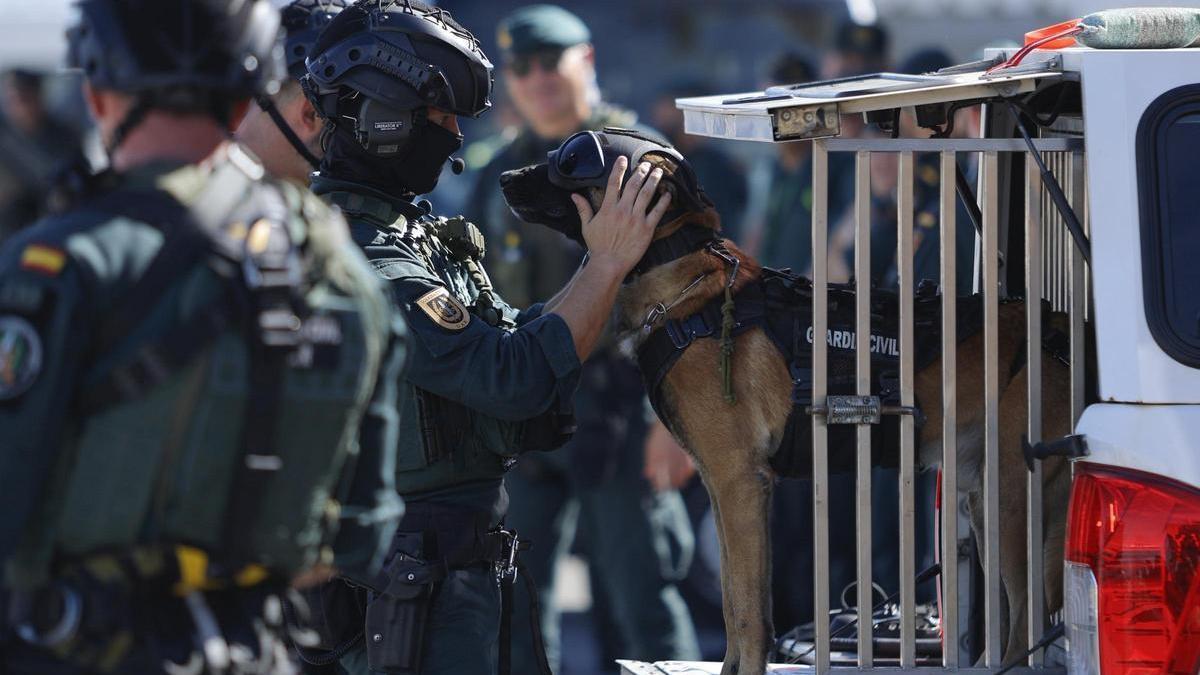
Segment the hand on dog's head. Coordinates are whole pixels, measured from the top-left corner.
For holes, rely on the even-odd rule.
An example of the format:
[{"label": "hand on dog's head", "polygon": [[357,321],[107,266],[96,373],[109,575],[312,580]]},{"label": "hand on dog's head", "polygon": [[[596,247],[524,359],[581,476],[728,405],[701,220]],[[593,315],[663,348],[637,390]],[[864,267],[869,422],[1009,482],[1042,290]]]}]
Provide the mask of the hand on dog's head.
[{"label": "hand on dog's head", "polygon": [[609,128],[602,132],[594,132],[602,147],[604,158],[604,174],[590,180],[573,182],[558,175],[553,178],[550,163],[570,142],[569,138],[546,162],[503,173],[500,178],[502,192],[513,214],[522,221],[547,226],[585,246],[578,208],[571,200],[571,194],[580,194],[588,200],[594,212],[598,210],[604,199],[607,181],[618,156],[629,157],[626,179],[641,161],[664,171],[658,190],[671,193],[671,209],[663,219],[660,229],[689,215],[697,222],[719,229],[719,219],[712,203],[704,193],[690,165],[673,147],[637,132],[621,129]]}]

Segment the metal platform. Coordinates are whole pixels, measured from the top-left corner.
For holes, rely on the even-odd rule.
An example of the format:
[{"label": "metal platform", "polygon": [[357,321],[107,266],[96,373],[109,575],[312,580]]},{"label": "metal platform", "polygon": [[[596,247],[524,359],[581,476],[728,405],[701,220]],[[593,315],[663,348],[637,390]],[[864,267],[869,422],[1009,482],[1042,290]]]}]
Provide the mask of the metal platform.
[{"label": "metal platform", "polygon": [[[693,662],[665,661],[653,663],[625,660],[616,661],[622,668],[621,675],[720,675],[722,663],[717,662]],[[932,672],[943,673],[959,673],[965,675],[984,675],[995,672],[995,669],[973,668],[946,669],[882,667],[861,669],[856,667],[832,668],[833,673],[849,675],[881,675],[928,675]],[[815,667],[806,665],[789,665],[769,664],[766,673],[773,675],[796,675],[817,673]],[[1066,671],[1060,668],[1036,668],[1014,668],[1008,672],[1017,675],[1064,675]]]},{"label": "metal platform", "polygon": [[988,75],[983,71],[929,75],[913,77],[890,73],[880,73],[864,77],[771,88],[763,91],[676,99],[676,105],[683,112],[686,133],[728,139],[774,142],[834,137],[840,135],[840,116],[844,115],[1022,94],[1033,91],[1040,81],[1071,76],[1062,72],[1062,58],[1055,54],[1034,53],[1021,67]]}]

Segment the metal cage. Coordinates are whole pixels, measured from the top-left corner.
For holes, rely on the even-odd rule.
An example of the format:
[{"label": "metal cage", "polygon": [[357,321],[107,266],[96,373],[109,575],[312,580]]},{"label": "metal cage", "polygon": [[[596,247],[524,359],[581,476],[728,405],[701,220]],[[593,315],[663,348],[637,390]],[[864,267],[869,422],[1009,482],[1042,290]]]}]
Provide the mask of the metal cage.
[{"label": "metal cage", "polygon": [[[1018,281],[1006,274],[1006,260],[1021,260],[1025,298],[1045,298],[1054,310],[1069,313],[1071,425],[1077,423],[1085,404],[1085,320],[1088,304],[1088,278],[1084,261],[1047,194],[1025,142],[1020,138],[870,139],[820,138],[838,134],[833,128],[818,129],[813,140],[813,334],[825,336],[828,326],[827,298],[829,235],[829,159],[832,152],[855,154],[853,218],[855,259],[857,395],[870,396],[870,244],[871,230],[869,198],[872,153],[898,153],[897,212],[897,265],[900,300],[901,407],[914,406],[914,285],[913,272],[914,169],[916,153],[935,153],[940,159],[940,272],[942,289],[942,335],[943,495],[957,495],[959,479],[956,457],[956,267],[956,162],[961,154],[978,157],[977,201],[983,217],[975,254],[975,289],[983,295],[985,425],[984,454],[983,630],[982,659],[974,666],[959,645],[972,604],[963,587],[970,564],[957,564],[963,532],[957,508],[943,508],[940,518],[942,669],[963,672],[995,672],[1001,665],[1001,588],[999,560],[999,446],[1000,428],[999,401],[998,304]],[[680,101],[691,132],[718,137],[781,142],[780,131],[805,110],[817,111],[817,127],[842,113],[906,106],[930,101],[937,91],[899,94],[894,100],[849,101],[839,110],[826,101],[803,109],[766,98],[763,108],[746,115],[748,98],[713,97]],[[815,648],[811,665],[770,665],[769,673],[876,671],[871,629],[858,630],[856,667],[836,667],[831,664],[828,421],[816,414],[813,425]],[[916,594],[914,473],[916,465],[913,416],[901,415],[900,496],[900,668],[888,667],[885,672],[919,672],[916,655],[915,598]],[[1075,119],[1032,140],[1087,227],[1083,135],[1069,126]],[[858,424],[856,461],[857,607],[872,607],[871,441],[869,424]],[[1044,636],[1041,471],[1039,466],[1028,474],[1027,542],[1029,645]],[[1039,441],[1042,427],[1041,359],[1029,357],[1027,436],[1031,443]],[[624,672],[639,675],[671,673],[720,673],[720,664],[662,662],[657,664],[622,661]],[[812,340],[813,406],[818,409],[828,394],[827,345],[823,339]],[[1026,302],[1026,350],[1040,354],[1042,337],[1041,303]],[[992,95],[1004,87],[1029,91],[1035,80],[1019,79],[1009,83],[972,83],[962,96]],[[1046,666],[1039,651],[1012,672],[1063,672],[1062,668]],[[985,119],[1003,114],[996,109],[985,112]]]}]

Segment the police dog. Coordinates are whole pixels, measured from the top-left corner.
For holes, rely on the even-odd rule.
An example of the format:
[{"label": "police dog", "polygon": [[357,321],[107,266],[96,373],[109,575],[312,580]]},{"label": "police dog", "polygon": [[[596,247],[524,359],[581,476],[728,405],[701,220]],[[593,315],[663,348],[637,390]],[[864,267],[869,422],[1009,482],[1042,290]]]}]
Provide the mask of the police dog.
[{"label": "police dog", "polygon": [[[718,526],[724,617],[728,640],[721,675],[757,675],[764,672],[774,637],[771,608],[768,526],[769,505],[776,475],[769,461],[781,442],[791,410],[792,379],[783,357],[763,329],[753,328],[736,336],[731,361],[733,399],[727,398],[720,370],[721,348],[718,339],[696,339],[661,380],[660,418],[694,459],[710,496]],[[690,166],[673,148],[627,130],[606,129],[603,133],[584,132],[569,139],[544,163],[504,173],[500,182],[507,202],[519,219],[552,227],[583,244],[578,214],[569,197],[572,192],[583,194],[597,210],[603,201],[613,159],[620,153],[630,157],[630,172],[643,160],[665,170],[659,189],[672,193],[672,208],[660,225],[654,241],[663,241],[688,225],[720,230],[720,217],[701,189]],[[999,361],[1002,368],[1000,381],[1000,451],[1001,513],[1000,526],[1005,656],[1021,653],[1026,645],[1025,469],[1021,439],[1026,423],[1023,303],[1004,303],[999,309]],[[646,338],[646,323],[688,317],[725,293],[731,267],[729,259],[697,249],[656,265],[646,259],[621,288],[614,312],[617,329],[636,343]],[[976,540],[983,542],[982,495],[984,420],[984,345],[979,332],[959,343],[957,354],[957,439],[960,490],[967,492]],[[1061,559],[1069,474],[1064,460],[1044,464],[1046,592],[1051,611],[1061,603]],[[942,400],[940,358],[915,375],[915,391],[926,419],[917,436],[919,463],[923,469],[941,460]],[[1044,438],[1056,438],[1068,434],[1068,374],[1063,364],[1043,353]],[[722,240],[724,253],[738,261],[731,289],[735,294],[762,275],[760,264],[730,241]]]}]

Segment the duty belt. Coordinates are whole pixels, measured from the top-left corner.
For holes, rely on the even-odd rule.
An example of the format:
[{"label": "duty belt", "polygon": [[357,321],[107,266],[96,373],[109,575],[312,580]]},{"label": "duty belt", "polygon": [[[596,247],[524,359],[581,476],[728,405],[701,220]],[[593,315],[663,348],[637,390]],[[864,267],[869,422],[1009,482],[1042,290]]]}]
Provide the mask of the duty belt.
[{"label": "duty belt", "polygon": [[482,511],[449,510],[442,507],[426,507],[416,504],[410,506],[397,529],[398,533],[420,533],[423,537],[422,554],[426,561],[440,567],[442,572],[464,569],[480,564],[491,564],[499,581],[515,577],[517,553],[530,547],[528,542],[520,540],[516,533],[498,526],[490,527],[490,514]]},{"label": "duty belt", "polygon": [[530,627],[533,637],[535,654],[540,674],[550,675],[540,628],[540,613],[534,580],[518,559],[519,551],[529,549],[529,543],[520,539],[515,532],[491,524],[491,514],[486,511],[459,510],[437,505],[410,504],[397,530],[397,538],[416,535],[421,537],[420,555],[424,564],[414,564],[403,550],[397,550],[376,582],[376,588],[396,597],[404,597],[406,586],[436,583],[453,571],[488,564],[500,586],[502,603],[498,661],[500,675],[509,675],[511,667],[511,616],[513,604],[512,592],[518,575],[524,580],[530,603]]}]

